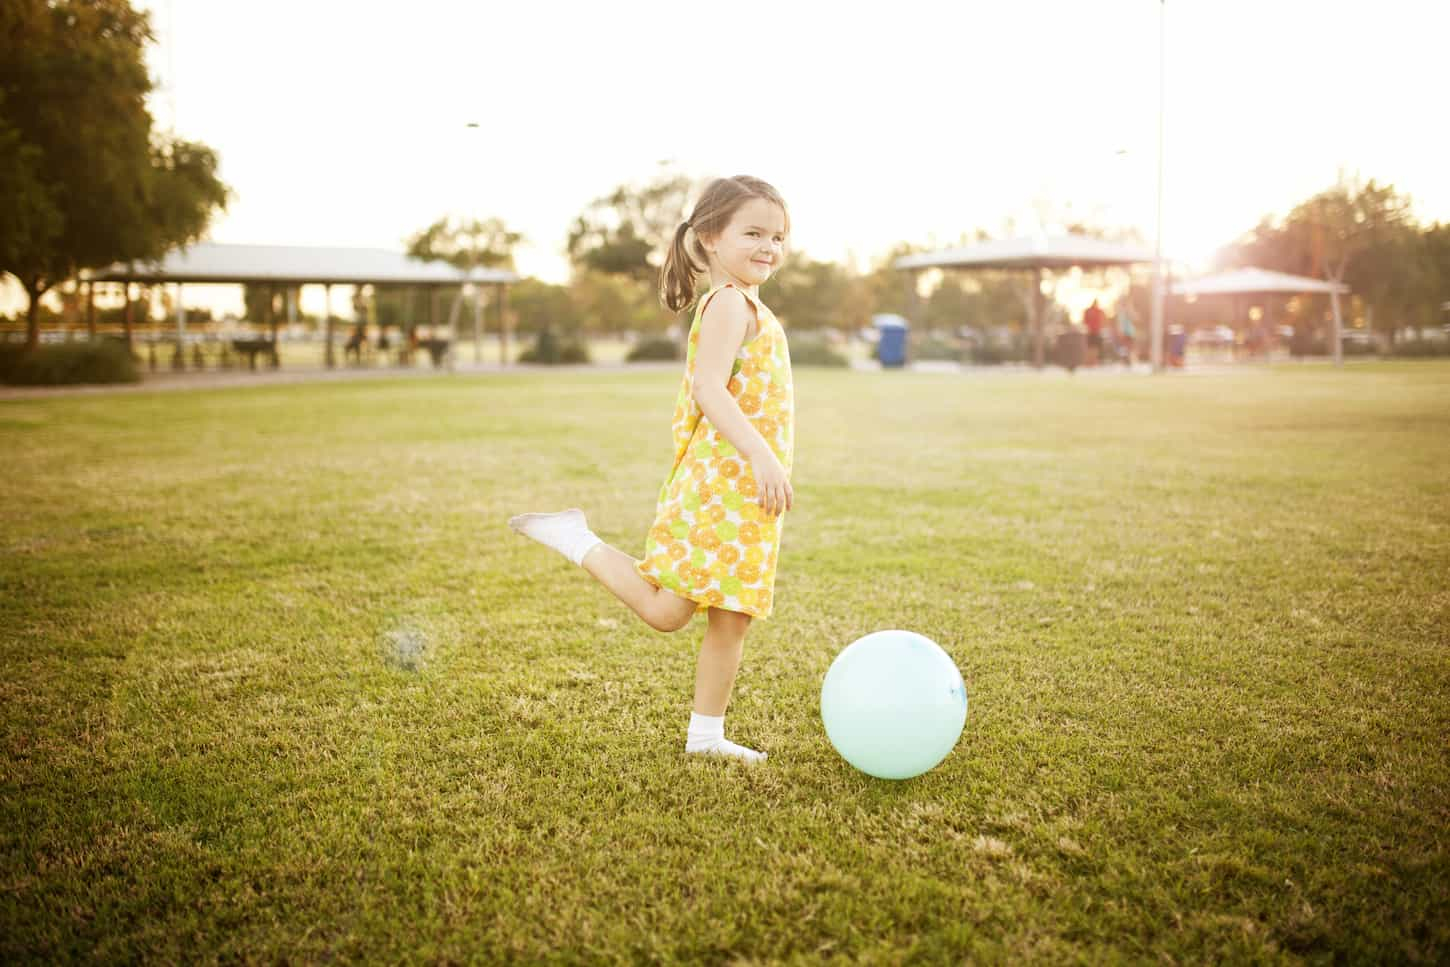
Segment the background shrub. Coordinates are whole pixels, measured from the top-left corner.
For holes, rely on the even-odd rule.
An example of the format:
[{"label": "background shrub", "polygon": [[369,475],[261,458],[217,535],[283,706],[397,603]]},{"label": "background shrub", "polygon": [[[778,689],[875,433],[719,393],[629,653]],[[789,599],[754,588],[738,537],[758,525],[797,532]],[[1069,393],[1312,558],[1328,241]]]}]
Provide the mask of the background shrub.
[{"label": "background shrub", "polygon": [[29,352],[21,345],[0,345],[0,381],[16,385],[55,385],[132,383],[141,382],[141,374],[127,347],[119,340],[105,339],[96,341],[42,345]]},{"label": "background shrub", "polygon": [[591,362],[587,348],[578,338],[565,341],[556,336],[551,328],[541,330],[533,346],[520,355],[518,361],[522,363],[554,364],[574,364]]},{"label": "background shrub", "polygon": [[789,349],[792,366],[811,366],[844,368],[849,366],[849,361],[845,356],[829,346],[823,337],[810,333],[798,333],[789,338]]},{"label": "background shrub", "polygon": [[675,361],[680,359],[679,345],[676,340],[660,337],[641,340],[633,347],[625,357],[627,362],[642,361]]},{"label": "background shrub", "polygon": [[1416,340],[1402,340],[1394,345],[1391,351],[1392,356],[1400,358],[1429,358],[1450,356],[1450,340],[1414,339]]},{"label": "background shrub", "polygon": [[908,359],[914,361],[946,361],[963,362],[967,357],[967,353],[959,341],[951,337],[933,333],[909,336],[908,351]]},{"label": "background shrub", "polygon": [[999,365],[1007,363],[1026,361],[1027,357],[1025,343],[1012,343],[1008,344],[994,343],[984,343],[972,349],[971,356],[973,362],[980,365]]}]

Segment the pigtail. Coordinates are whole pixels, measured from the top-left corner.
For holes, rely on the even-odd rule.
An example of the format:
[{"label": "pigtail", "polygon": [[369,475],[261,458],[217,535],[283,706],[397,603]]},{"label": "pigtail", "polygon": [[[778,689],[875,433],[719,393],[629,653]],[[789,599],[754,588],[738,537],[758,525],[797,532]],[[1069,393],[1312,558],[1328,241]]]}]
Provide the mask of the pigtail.
[{"label": "pigtail", "polygon": [[695,300],[695,277],[705,269],[693,258],[689,245],[688,233],[691,227],[691,221],[687,220],[678,225],[661,270],[660,297],[663,304],[673,312],[679,312],[686,308]]}]

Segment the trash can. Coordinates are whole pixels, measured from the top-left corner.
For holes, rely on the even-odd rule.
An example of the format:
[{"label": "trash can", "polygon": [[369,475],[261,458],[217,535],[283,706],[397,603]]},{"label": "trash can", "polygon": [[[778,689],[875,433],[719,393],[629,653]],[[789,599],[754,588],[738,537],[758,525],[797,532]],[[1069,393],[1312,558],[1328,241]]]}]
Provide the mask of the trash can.
[{"label": "trash can", "polygon": [[878,314],[872,317],[873,325],[878,329],[877,357],[883,367],[903,367],[906,360],[906,346],[908,330],[907,320],[899,315],[891,314]]},{"label": "trash can", "polygon": [[1180,368],[1184,366],[1186,351],[1187,334],[1183,327],[1178,325],[1169,326],[1167,335],[1166,358],[1167,365]]},{"label": "trash can", "polygon": [[1056,361],[1062,366],[1072,372],[1084,363],[1085,355],[1085,333],[1075,328],[1070,328],[1060,334],[1057,338],[1055,349]]}]

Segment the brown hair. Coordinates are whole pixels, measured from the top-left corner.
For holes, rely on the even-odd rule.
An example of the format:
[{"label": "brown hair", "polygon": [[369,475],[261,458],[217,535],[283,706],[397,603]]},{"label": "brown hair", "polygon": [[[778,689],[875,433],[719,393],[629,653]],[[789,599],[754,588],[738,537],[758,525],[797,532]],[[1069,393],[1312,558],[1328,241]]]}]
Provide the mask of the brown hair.
[{"label": "brown hair", "polygon": [[786,226],[789,231],[789,213],[777,189],[757,178],[741,175],[718,178],[709,183],[695,205],[692,214],[677,227],[660,273],[660,299],[671,311],[680,312],[695,301],[695,277],[708,269],[708,256],[698,237],[716,235],[724,230],[737,209],[749,199],[760,198],[779,206],[786,215]]}]

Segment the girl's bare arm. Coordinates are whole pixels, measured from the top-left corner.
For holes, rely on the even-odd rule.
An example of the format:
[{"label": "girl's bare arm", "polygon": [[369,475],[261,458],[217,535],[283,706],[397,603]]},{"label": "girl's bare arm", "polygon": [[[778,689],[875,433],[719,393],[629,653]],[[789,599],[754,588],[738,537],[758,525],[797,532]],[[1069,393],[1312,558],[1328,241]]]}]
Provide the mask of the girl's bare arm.
[{"label": "girl's bare arm", "polygon": [[778,457],[740,409],[727,387],[734,360],[755,317],[754,311],[745,295],[731,288],[724,288],[715,294],[702,315],[696,355],[693,393],[705,416],[738,451],[749,460],[760,489],[760,505],[772,516],[793,507],[793,491]]}]

